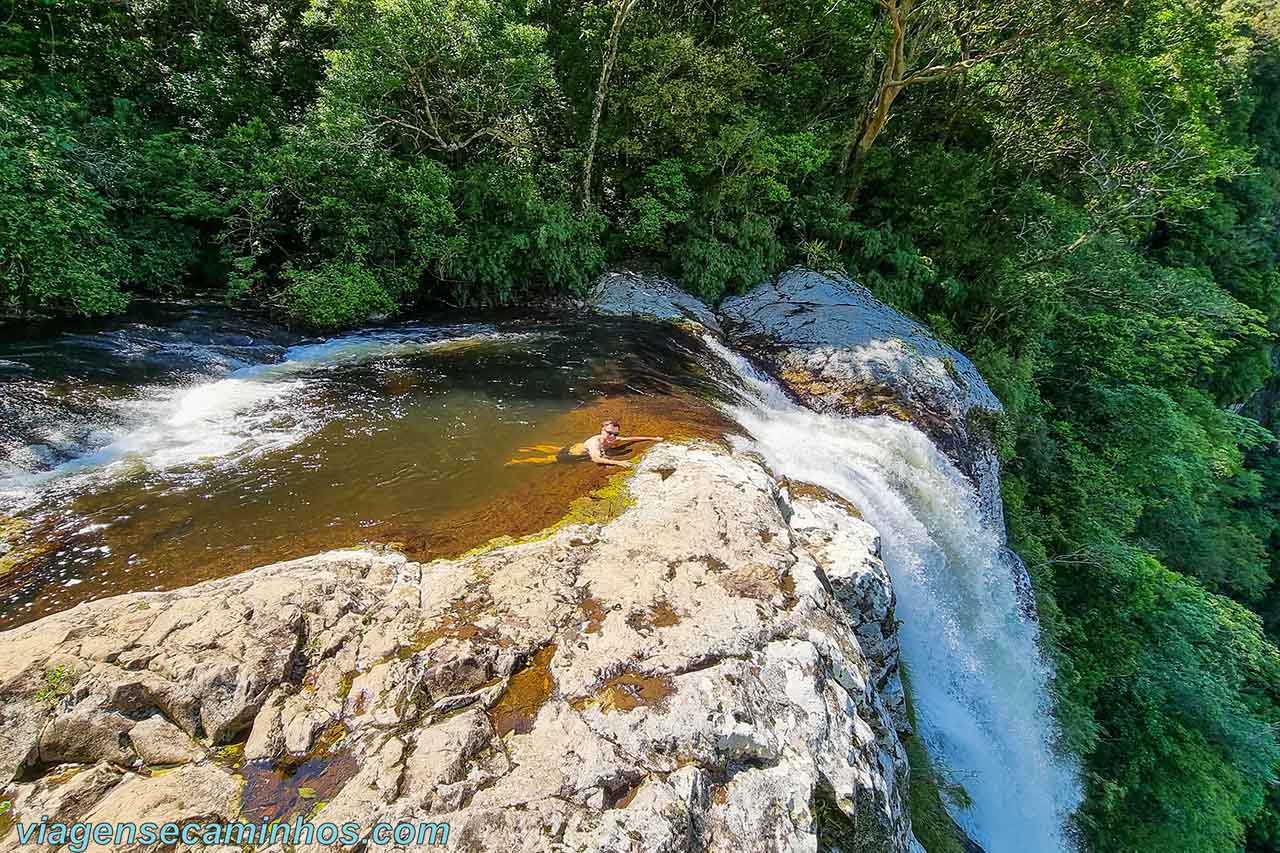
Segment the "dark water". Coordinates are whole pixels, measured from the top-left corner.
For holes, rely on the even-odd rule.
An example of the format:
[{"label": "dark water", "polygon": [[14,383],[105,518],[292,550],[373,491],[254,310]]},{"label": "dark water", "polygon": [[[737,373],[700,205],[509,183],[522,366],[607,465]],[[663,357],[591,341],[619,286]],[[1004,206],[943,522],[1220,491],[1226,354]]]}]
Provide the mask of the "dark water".
[{"label": "dark water", "polygon": [[0,509],[16,542],[0,584],[0,629],[89,600],[128,591],[172,588],[241,571],[249,567],[367,541],[396,542],[417,559],[456,554],[498,535],[533,532],[562,516],[570,500],[602,484],[609,472],[589,464],[517,464],[597,432],[602,417],[618,417],[626,433],[712,437],[728,427],[711,401],[715,386],[702,371],[709,358],[699,342],[665,326],[590,319],[387,325],[326,339],[304,338],[249,315],[203,305],[150,306],[127,321],[0,344]]}]

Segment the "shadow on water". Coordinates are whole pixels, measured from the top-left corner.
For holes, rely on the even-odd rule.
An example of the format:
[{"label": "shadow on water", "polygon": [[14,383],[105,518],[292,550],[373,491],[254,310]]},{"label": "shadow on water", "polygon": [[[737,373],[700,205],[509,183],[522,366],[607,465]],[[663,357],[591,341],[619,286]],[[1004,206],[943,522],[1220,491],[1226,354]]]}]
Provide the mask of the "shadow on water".
[{"label": "shadow on water", "polygon": [[305,339],[248,317],[205,306],[183,306],[114,326],[0,345],[0,446],[8,451],[0,476],[0,517],[18,516],[24,533],[8,546],[31,556],[0,580],[0,630],[91,600],[128,591],[169,589],[324,550],[369,542],[397,542],[414,559],[455,555],[497,536],[533,533],[561,517],[573,499],[603,484],[611,471],[591,464],[511,464],[593,435],[605,417],[618,418],[627,434],[717,438],[732,428],[711,401],[717,387],[702,371],[708,360],[700,342],[674,329],[635,322],[530,319],[446,325],[403,324],[324,339]]}]

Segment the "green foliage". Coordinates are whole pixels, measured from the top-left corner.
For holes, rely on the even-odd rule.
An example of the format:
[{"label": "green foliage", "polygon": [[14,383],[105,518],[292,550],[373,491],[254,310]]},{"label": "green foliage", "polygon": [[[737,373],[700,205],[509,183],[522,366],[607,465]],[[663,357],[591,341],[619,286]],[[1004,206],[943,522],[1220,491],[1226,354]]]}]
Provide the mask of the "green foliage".
[{"label": "green foliage", "polygon": [[549,286],[583,293],[603,267],[604,259],[599,237],[605,223],[596,211],[577,212],[565,193],[547,193],[530,173],[494,162],[463,170],[456,199],[459,227],[442,262],[443,278],[455,282],[452,294],[457,303],[491,305],[508,303],[517,297]]},{"label": "green foliage", "polygon": [[485,0],[333,0],[313,6],[312,19],[330,24],[338,33],[338,45],[326,54],[326,76],[311,120],[323,126],[372,134],[403,152],[491,156],[499,151],[528,164],[545,141],[546,116],[555,112],[560,101],[549,55],[544,51],[545,30],[521,18],[514,7]]},{"label": "green foliage", "polygon": [[[1276,637],[1280,637],[1280,373],[1274,351],[1280,313],[1280,8],[1264,0],[919,4],[910,24],[913,56],[964,63],[902,87],[867,159],[848,167],[894,37],[876,3],[736,0],[639,4],[627,19],[604,100],[589,200],[579,188],[613,5],[547,0],[288,0],[272,4],[49,0],[0,14],[0,314],[18,316],[120,312],[134,294],[221,288],[229,299],[249,298],[299,325],[334,329],[417,305],[492,306],[555,291],[581,293],[606,265],[662,267],[708,301],[748,288],[793,262],[845,271],[973,356],[1008,411],[992,428],[1002,453],[1010,537],[1032,568],[1046,639],[1057,661],[1058,721],[1087,768],[1088,799],[1078,821],[1096,851],[1274,849],[1279,842]],[[830,802],[826,831],[843,832]]]},{"label": "green foliage", "polygon": [[289,315],[303,322],[324,328],[349,326],[358,324],[380,314],[385,315],[396,308],[395,300],[370,272],[358,262],[324,262],[320,267],[313,269],[296,269],[286,265],[282,274],[288,283],[279,296],[280,301]]},{"label": "green foliage", "polygon": [[80,675],[75,669],[67,665],[60,665],[46,670],[44,678],[44,682],[34,695],[35,700],[51,708],[55,707],[65,698],[69,696]]},{"label": "green foliage", "polygon": [[0,103],[0,298],[5,313],[19,314],[43,310],[61,310],[90,315],[121,310],[128,300],[122,289],[123,269],[127,260],[118,235],[109,227],[110,208],[85,174],[65,155],[74,138],[66,129],[41,123],[39,116],[20,110],[12,103]]}]

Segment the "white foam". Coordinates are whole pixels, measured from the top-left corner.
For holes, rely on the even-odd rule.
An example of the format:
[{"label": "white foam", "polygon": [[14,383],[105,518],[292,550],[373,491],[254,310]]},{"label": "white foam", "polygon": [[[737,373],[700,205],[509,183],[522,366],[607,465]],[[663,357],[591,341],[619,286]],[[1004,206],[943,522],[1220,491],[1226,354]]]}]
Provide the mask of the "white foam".
[{"label": "white foam", "polygon": [[1057,755],[1048,686],[1050,670],[1037,645],[1037,625],[1020,617],[1012,576],[1000,556],[1003,534],[984,521],[973,487],[918,428],[886,417],[850,418],[816,413],[793,403],[773,381],[755,371],[747,361],[709,338],[708,343],[733,370],[738,401],[726,409],[751,436],[746,442],[779,474],[821,485],[852,501],[881,534],[884,560],[895,584],[903,661],[909,671],[919,730],[930,754],[973,798],[970,809],[948,803],[957,822],[990,853],[1072,850],[1067,820],[1082,799],[1079,771],[1072,759]]},{"label": "white foam", "polygon": [[81,487],[83,478],[110,479],[141,471],[160,471],[210,464],[234,465],[291,446],[322,427],[331,413],[308,403],[316,381],[327,371],[375,361],[400,359],[428,352],[535,338],[533,333],[504,333],[473,326],[444,329],[417,327],[359,332],[320,342],[289,348],[280,362],[240,368],[224,378],[202,380],[182,388],[154,388],[137,399],[119,403],[121,426],[100,437],[94,450],[45,471],[13,474],[0,480],[0,498],[13,508],[31,504],[42,490],[53,485],[74,489]]}]

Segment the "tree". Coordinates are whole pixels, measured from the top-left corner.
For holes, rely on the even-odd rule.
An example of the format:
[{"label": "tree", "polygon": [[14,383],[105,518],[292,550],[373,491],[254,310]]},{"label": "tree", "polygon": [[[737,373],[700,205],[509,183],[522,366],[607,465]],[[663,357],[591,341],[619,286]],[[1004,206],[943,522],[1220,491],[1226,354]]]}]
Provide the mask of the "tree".
[{"label": "tree", "polygon": [[1046,0],[1020,0],[1013,2],[989,0],[877,0],[881,16],[873,36],[889,24],[876,84],[847,142],[840,163],[840,173],[847,175],[846,199],[851,205],[858,197],[867,156],[891,118],[895,101],[908,87],[952,79],[981,65],[1021,51],[1034,39],[1052,28],[1059,39],[1065,26],[1089,26],[1088,19],[1076,24],[1067,3],[1061,7]]},{"label": "tree", "polygon": [[324,20],[336,29],[341,46],[327,53],[327,72],[316,107],[316,119],[337,132],[367,134],[407,154],[433,153],[450,162],[460,162],[462,157],[497,156],[526,161],[555,147],[546,137],[547,117],[564,106],[545,48],[546,31],[521,19],[508,5],[484,0],[339,0],[327,8]]},{"label": "tree", "polygon": [[1101,29],[1108,18],[1123,20],[1126,10],[1092,0],[1075,0],[1062,4],[1046,0],[898,0],[877,0],[879,19],[872,38],[882,38],[884,45],[871,48],[883,51],[876,83],[848,138],[840,163],[840,173],[846,176],[845,198],[851,204],[858,198],[867,157],[892,116],[893,105],[908,88],[962,77],[985,65],[1015,58],[1042,41],[1056,46],[1087,38]]},{"label": "tree", "polygon": [[637,4],[639,0],[617,0],[612,25],[602,60],[600,76],[596,91],[590,124],[582,177],[582,202],[584,206],[591,206],[591,195],[592,167],[598,136],[600,120],[602,115],[610,76],[617,57],[619,37],[626,20]]}]

